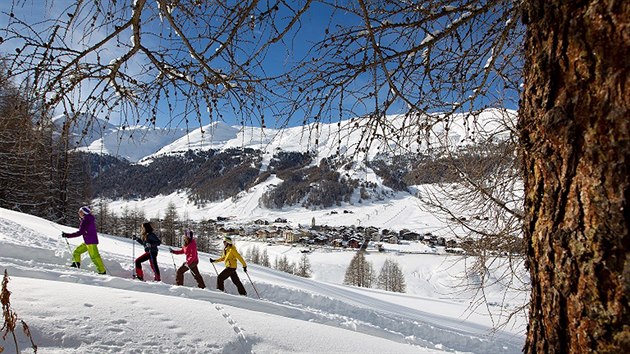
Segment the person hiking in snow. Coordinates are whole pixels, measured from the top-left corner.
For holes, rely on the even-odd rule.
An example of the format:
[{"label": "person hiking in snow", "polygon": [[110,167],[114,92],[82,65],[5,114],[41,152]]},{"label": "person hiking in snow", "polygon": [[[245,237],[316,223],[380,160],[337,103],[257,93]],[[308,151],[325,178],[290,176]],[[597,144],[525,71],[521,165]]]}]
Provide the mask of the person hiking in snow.
[{"label": "person hiking in snow", "polygon": [[240,295],[247,295],[246,291],[236,272],[237,268],[237,260],[239,260],[243,266],[243,271],[247,273],[247,266],[245,261],[239,253],[234,245],[231,237],[225,235],[223,242],[224,246],[223,255],[217,260],[210,258],[210,263],[225,261],[226,268],[218,275],[217,282],[217,289],[224,291],[224,281],[229,277],[236,286]]},{"label": "person hiking in snow", "polygon": [[79,231],[72,233],[68,233],[62,232],[62,238],[72,238],[80,236],[83,236],[84,242],[77,246],[73,253],[73,261],[70,267],[80,268],[81,255],[87,251],[92,261],[96,267],[98,273],[104,275],[106,271],[98,250],[98,239],[95,219],[88,206],[83,206],[79,209],[78,213],[80,220]]},{"label": "person hiking in snow", "polygon": [[176,273],[176,285],[183,286],[184,273],[190,270],[199,288],[204,289],[205,285],[203,278],[200,273],[197,266],[199,261],[197,247],[195,239],[194,239],[192,230],[186,229],[184,233],[183,246],[179,251],[172,248],[169,248],[171,254],[186,254],[186,260],[178,269]]},{"label": "person hiking in snow", "polygon": [[136,258],[135,263],[136,275],[139,280],[144,280],[144,276],[142,268],[142,262],[149,260],[151,268],[154,274],[154,281],[161,281],[160,273],[157,261],[158,247],[161,243],[160,238],[154,234],[152,225],[149,221],[141,225],[141,235],[139,238],[134,236],[133,239],[144,246],[145,253]]}]

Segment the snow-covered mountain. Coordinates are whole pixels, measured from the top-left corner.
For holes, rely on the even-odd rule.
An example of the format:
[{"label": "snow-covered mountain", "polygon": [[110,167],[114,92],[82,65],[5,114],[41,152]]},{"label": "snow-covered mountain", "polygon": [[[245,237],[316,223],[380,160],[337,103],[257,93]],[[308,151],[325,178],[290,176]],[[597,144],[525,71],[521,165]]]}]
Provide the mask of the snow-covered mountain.
[{"label": "snow-covered mountain", "polygon": [[[72,125],[72,131],[82,151],[108,154],[126,159],[132,162],[150,163],[153,158],[170,154],[178,154],[191,150],[223,150],[231,148],[250,148],[263,151],[270,157],[277,151],[311,152],[320,159],[336,155],[354,156],[357,160],[374,158],[379,153],[394,155],[399,154],[425,152],[429,149],[443,143],[454,145],[467,145],[488,137],[500,139],[510,133],[504,128],[514,124],[515,111],[493,109],[473,114],[459,114],[445,121],[440,115],[430,116],[415,116],[397,115],[387,116],[380,126],[367,126],[367,118],[356,118],[337,122],[315,123],[304,126],[276,129],[246,126],[231,126],[221,122],[215,122],[186,133],[186,129],[171,129],[136,127],[115,128],[110,124],[100,119],[92,119],[93,123],[85,127]],[[368,150],[358,150],[365,147],[368,130],[376,137]],[[58,118],[57,122],[62,122],[63,118]],[[432,128],[426,129],[429,124]]]},{"label": "snow-covered mountain", "polygon": [[[473,115],[459,115],[448,121],[442,121],[440,116],[424,117],[435,120],[432,129],[425,131],[411,124],[409,117],[392,115],[376,136],[388,138],[384,140],[375,139],[369,149],[360,150],[365,139],[363,121],[357,119],[326,124],[322,123],[283,129],[265,129],[258,127],[231,126],[217,121],[190,132],[140,128],[115,130],[85,146],[81,150],[118,156],[146,167],[163,157],[184,155],[189,151],[222,151],[235,148],[247,148],[260,151],[261,161],[250,179],[241,183],[247,187],[227,193],[225,188],[234,187],[219,176],[207,183],[215,186],[221,183],[220,191],[227,195],[221,200],[209,198],[202,200],[204,186],[194,185],[204,178],[208,170],[196,169],[194,173],[195,178],[184,183],[174,179],[183,176],[188,167],[179,163],[176,168],[167,165],[157,172],[142,170],[121,170],[98,181],[99,189],[112,188],[119,193],[113,198],[101,198],[109,204],[109,210],[119,213],[126,208],[143,211],[147,217],[161,218],[170,203],[177,205],[179,215],[194,220],[223,217],[237,218],[241,223],[250,223],[257,219],[274,220],[278,218],[286,219],[294,226],[312,224],[338,226],[372,226],[394,230],[408,229],[417,232],[431,232],[450,238],[457,234],[457,227],[449,224],[445,219],[429,213],[418,196],[426,195],[424,187],[409,186],[404,190],[393,190],[386,186],[382,176],[366,165],[366,161],[381,156],[412,154],[421,151],[425,152],[445,143],[455,146],[467,146],[485,139],[505,139],[510,133],[510,126],[515,120],[515,111],[489,110]],[[308,152],[313,158],[308,166],[319,166],[322,159],[333,156],[342,156],[354,163],[333,167],[341,177],[369,187],[369,192],[362,192],[357,188],[344,198],[338,198],[335,206],[323,208],[319,205],[309,209],[298,203],[271,208],[262,204],[265,194],[279,187],[284,181],[273,171],[265,175],[268,166],[279,152]],[[160,194],[144,195],[133,188],[146,184],[168,191]],[[477,215],[477,210],[462,210],[462,216],[469,218]],[[227,180],[238,180],[243,175],[236,171]],[[209,168],[225,168],[225,160]],[[122,189],[130,198],[120,197]],[[315,178],[310,186],[315,186],[318,182]],[[234,155],[224,159],[233,160]]]},{"label": "snow-covered mountain", "polygon": [[[199,267],[208,289],[197,289],[190,274],[186,274],[184,286],[174,286],[175,266],[184,262],[183,256],[170,256],[167,247],[160,247],[158,258],[163,282],[141,282],[131,278],[133,259],[140,251],[131,239],[99,234],[99,250],[109,274],[100,277],[85,254],[81,269],[69,268],[70,251],[83,240],[70,238],[70,246],[59,236],[61,232],[76,231],[76,225],[61,225],[36,217],[0,208],[0,271],[8,272],[11,309],[29,326],[39,353],[405,353],[519,353],[524,343],[524,315],[514,317],[511,325],[495,331],[492,327],[503,322],[509,312],[526,301],[526,293],[510,291],[515,284],[504,284],[496,278],[484,294],[489,301],[482,306],[471,301],[476,280],[464,272],[464,262],[457,256],[405,253],[414,250],[413,245],[393,245],[384,252],[368,252],[366,257],[378,270],[386,259],[395,259],[405,272],[408,293],[393,293],[380,290],[342,286],[340,281],[353,253],[348,251],[317,249],[308,255],[313,271],[312,279],[302,278],[253,264],[248,264],[249,276],[238,270],[248,293],[247,297],[237,296],[235,287],[228,281],[225,294],[215,289],[216,273],[208,258],[217,256],[201,253]],[[271,245],[238,238],[235,244],[244,255],[250,247],[267,247],[270,256],[288,256],[292,261],[302,256],[297,248],[277,244]],[[29,353],[30,343],[18,325],[17,340],[22,353]],[[14,343],[10,334],[0,344],[8,354],[14,351]],[[499,277],[506,267],[497,267],[495,275]]]},{"label": "snow-covered mountain", "polygon": [[66,128],[69,139],[69,145],[75,147],[80,147],[87,146],[104,136],[113,134],[119,129],[115,126],[107,121],[91,115],[87,113],[79,113],[75,118],[70,118],[65,115],[60,115],[53,118],[52,122],[54,126],[56,135],[61,135]]},{"label": "snow-covered mountain", "polygon": [[142,126],[131,126],[119,127],[103,119],[84,113],[79,115],[74,119],[70,119],[63,114],[52,119],[57,137],[67,125],[70,146],[80,151],[111,155],[132,162],[136,162],[148,155],[154,154],[162,147],[170,144],[184,135],[187,130],[179,128],[150,128]]}]

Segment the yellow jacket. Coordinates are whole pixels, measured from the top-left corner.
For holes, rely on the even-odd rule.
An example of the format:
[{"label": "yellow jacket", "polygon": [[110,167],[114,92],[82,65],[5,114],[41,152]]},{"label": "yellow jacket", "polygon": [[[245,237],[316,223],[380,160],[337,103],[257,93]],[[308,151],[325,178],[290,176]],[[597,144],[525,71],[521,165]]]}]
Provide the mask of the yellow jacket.
[{"label": "yellow jacket", "polygon": [[242,263],[243,267],[246,267],[246,263],[242,256],[239,253],[234,245],[231,245],[225,248],[224,247],[223,256],[220,258],[215,260],[214,262],[218,262],[225,261],[225,266],[228,268],[237,268],[237,259]]}]

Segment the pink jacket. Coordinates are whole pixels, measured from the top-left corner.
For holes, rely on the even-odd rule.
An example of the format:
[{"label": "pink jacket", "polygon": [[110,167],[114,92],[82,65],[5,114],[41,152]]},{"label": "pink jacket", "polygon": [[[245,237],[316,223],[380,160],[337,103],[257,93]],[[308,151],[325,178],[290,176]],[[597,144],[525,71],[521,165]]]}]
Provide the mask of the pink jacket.
[{"label": "pink jacket", "polygon": [[196,242],[194,238],[188,243],[188,245],[183,246],[183,248],[179,250],[173,250],[174,255],[175,254],[186,254],[186,261],[188,265],[193,264],[198,262],[198,254]]}]

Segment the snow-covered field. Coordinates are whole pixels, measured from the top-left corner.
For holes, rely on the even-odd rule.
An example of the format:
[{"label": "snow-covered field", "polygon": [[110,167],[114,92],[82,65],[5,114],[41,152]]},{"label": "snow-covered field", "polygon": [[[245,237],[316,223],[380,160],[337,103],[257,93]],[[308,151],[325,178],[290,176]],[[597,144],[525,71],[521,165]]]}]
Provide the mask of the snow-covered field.
[{"label": "snow-covered field", "polygon": [[[238,296],[230,281],[226,281],[226,294],[215,290],[216,274],[206,254],[200,254],[200,268],[209,289],[196,289],[190,273],[186,275],[185,286],[174,286],[174,263],[167,247],[162,247],[158,259],[162,272],[162,282],[142,282],[131,279],[133,244],[131,240],[100,234],[100,252],[109,273],[105,276],[97,275],[88,257],[83,259],[84,270],[68,268],[70,257],[68,246],[59,236],[62,231],[74,231],[76,225],[62,226],[40,218],[0,209],[0,271],[8,270],[12,309],[29,325],[40,353],[391,353],[432,353],[455,352],[488,353],[519,353],[524,343],[525,319],[521,314],[510,325],[493,331],[493,323],[500,323],[511,309],[523,304],[526,294],[506,290],[507,285],[499,283],[487,289],[488,305],[471,305],[473,290],[459,287],[476,281],[464,276],[464,262],[459,256],[404,254],[391,249],[385,253],[370,252],[367,257],[377,272],[387,257],[397,260],[405,274],[408,293],[402,294],[340,285],[353,253],[321,249],[308,254],[314,273],[312,279],[301,278],[252,264],[247,267],[255,288],[239,266],[239,274],[248,292],[248,297]],[[282,245],[268,245],[237,239],[236,244],[243,255],[252,246],[265,247],[271,259],[282,254],[294,262],[302,255],[299,248]],[[18,345],[23,352],[30,352],[28,339],[20,332]],[[1,344],[9,354],[15,350],[10,334]],[[177,266],[184,261],[182,256],[174,256]],[[71,247],[79,243],[81,239],[70,239]],[[135,246],[135,256],[139,255],[140,248]],[[144,273],[151,275],[147,265]]]}]

